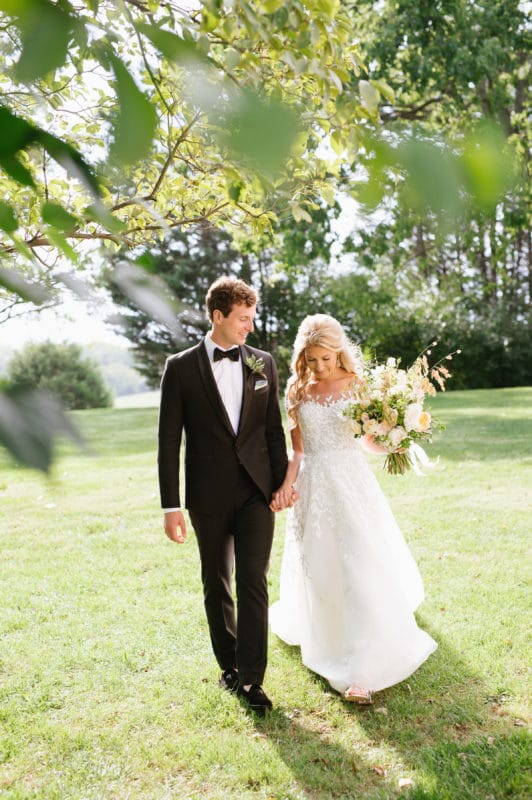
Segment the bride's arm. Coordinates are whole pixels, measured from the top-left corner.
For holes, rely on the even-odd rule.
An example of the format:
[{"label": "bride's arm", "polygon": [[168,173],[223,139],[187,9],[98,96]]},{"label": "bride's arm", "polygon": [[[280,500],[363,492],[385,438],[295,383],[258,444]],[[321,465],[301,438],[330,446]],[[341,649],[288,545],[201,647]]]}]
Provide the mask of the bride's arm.
[{"label": "bride's arm", "polygon": [[270,506],[272,510],[277,511],[293,505],[298,496],[293,486],[297,478],[304,453],[301,432],[299,426],[297,426],[291,430],[292,452],[283,483],[274,494]]},{"label": "bride's arm", "polygon": [[[362,446],[365,451],[369,453],[385,455],[389,454],[389,450],[382,445],[375,442],[374,438],[375,437],[369,434],[365,434],[361,439]],[[405,452],[405,448],[398,448],[395,452],[401,453]]]},{"label": "bride's arm", "polygon": [[376,443],[373,436],[369,434],[367,434],[361,437],[361,443],[364,450],[369,453],[378,454],[387,454],[387,451],[385,447],[381,445]]}]

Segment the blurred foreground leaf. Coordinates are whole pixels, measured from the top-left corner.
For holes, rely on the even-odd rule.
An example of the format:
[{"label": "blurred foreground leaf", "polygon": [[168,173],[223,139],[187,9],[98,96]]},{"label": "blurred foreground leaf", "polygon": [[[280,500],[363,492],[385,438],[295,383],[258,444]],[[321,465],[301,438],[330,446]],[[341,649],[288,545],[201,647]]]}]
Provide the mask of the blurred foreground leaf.
[{"label": "blurred foreground leaf", "polygon": [[[158,276],[152,275],[143,267],[124,259],[120,261],[109,274],[109,282],[114,285],[134,304],[154,320],[162,324],[176,336],[180,335],[180,327],[177,314],[179,310],[166,285]],[[149,263],[145,265],[149,270]]]},{"label": "blurred foreground leaf", "polygon": [[116,80],[116,89],[119,106],[119,112],[114,132],[114,140],[112,148],[112,154],[125,164],[131,164],[141,159],[148,154],[152,141],[157,119],[155,110],[147,96],[140,90],[124,65],[117,57],[111,55],[110,59]]},{"label": "blurred foreground leaf", "polygon": [[509,144],[502,129],[492,120],[483,120],[478,127],[467,136],[461,159],[461,165],[464,172],[466,185],[478,207],[485,211],[492,211],[507,191],[515,188],[517,183],[524,172],[514,149]]},{"label": "blurred foreground leaf", "polygon": [[8,233],[14,233],[18,227],[18,222],[14,211],[11,205],[0,199],[0,228]]},{"label": "blurred foreground leaf", "polygon": [[0,442],[12,455],[15,459],[25,466],[48,472],[53,461],[55,439],[60,436],[67,436],[79,445],[83,444],[82,437],[67,416],[61,404],[54,395],[44,390],[22,389],[0,394]]},{"label": "blurred foreground leaf", "polygon": [[249,164],[267,177],[273,177],[283,168],[292,151],[298,132],[298,118],[294,110],[281,102],[271,99],[264,99],[254,92],[247,90],[234,98],[225,120],[225,130],[219,134],[220,143],[229,147],[235,160]]},{"label": "blurred foreground leaf", "polygon": [[74,28],[80,24],[70,13],[71,7],[65,0],[58,4],[53,3],[48,0],[21,0],[16,4],[10,1],[0,0],[0,8],[14,14],[20,29],[22,51],[15,68],[15,74],[18,80],[28,83],[42,77],[63,64],[67,55],[69,44]]},{"label": "blurred foreground leaf", "polygon": [[80,179],[94,195],[99,196],[100,190],[98,181],[92,170],[77,150],[66,142],[35,125],[17,116],[4,106],[0,106],[0,164],[10,176],[22,185],[33,186],[34,182],[31,174],[25,166],[21,164],[18,157],[20,153],[35,144],[41,145],[51,157],[67,171],[71,176]]},{"label": "blurred foreground leaf", "polygon": [[38,283],[30,283],[18,270],[5,268],[0,266],[0,286],[9,291],[16,294],[24,300],[39,305],[49,300],[51,296],[44,286]]}]

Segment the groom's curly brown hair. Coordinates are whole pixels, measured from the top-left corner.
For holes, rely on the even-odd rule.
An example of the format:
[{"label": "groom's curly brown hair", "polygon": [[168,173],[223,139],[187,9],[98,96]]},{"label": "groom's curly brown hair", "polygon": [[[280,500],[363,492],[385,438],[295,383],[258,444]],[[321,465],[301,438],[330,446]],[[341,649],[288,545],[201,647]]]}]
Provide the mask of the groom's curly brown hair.
[{"label": "groom's curly brown hair", "polygon": [[214,310],[220,310],[225,318],[229,315],[234,305],[244,305],[251,307],[257,304],[258,296],[256,290],[249,286],[242,280],[234,277],[226,276],[222,276],[215,281],[210,286],[206,296],[206,307],[208,318],[212,323],[212,315]]}]

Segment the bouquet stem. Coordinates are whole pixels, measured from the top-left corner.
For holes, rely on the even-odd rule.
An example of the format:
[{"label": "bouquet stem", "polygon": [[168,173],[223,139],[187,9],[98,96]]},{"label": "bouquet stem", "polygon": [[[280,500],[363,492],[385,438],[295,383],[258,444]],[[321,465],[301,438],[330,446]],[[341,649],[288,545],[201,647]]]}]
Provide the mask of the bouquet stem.
[{"label": "bouquet stem", "polygon": [[383,466],[388,473],[396,475],[397,474],[403,475],[411,466],[411,462],[407,452],[401,453],[395,452],[387,455]]}]

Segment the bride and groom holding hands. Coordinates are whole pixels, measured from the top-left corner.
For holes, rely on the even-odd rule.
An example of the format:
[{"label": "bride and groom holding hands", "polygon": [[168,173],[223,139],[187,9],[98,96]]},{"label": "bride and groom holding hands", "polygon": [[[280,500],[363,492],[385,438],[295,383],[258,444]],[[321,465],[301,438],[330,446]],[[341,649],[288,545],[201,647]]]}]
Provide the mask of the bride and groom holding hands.
[{"label": "bride and groom holding hands", "polygon": [[[210,286],[205,302],[212,329],[198,345],[168,358],[163,376],[159,420],[159,481],[165,533],[174,542],[183,543],[187,535],[182,499],[198,541],[205,608],[213,651],[221,671],[220,686],[239,695],[252,710],[261,715],[273,705],[262,687],[267,663],[268,617],[273,631],[287,643],[300,646],[303,664],[326,679],[348,702],[371,704],[372,693],[405,679],[433,652],[437,644],[417,626],[413,613],[424,597],[420,574],[382,492],[342,411],[357,379],[361,356],[336,320],[322,313],[304,318],[296,337],[286,398],[293,452],[289,460],[280,409],[277,370],[271,355],[245,344],[253,328],[257,302],[256,291],[238,278],[221,277]],[[289,508],[281,573],[280,600],[269,610],[267,575],[274,530],[274,512]],[[179,488],[182,434],[185,438],[185,497]],[[232,590],[233,569],[235,574],[236,608]]]}]

